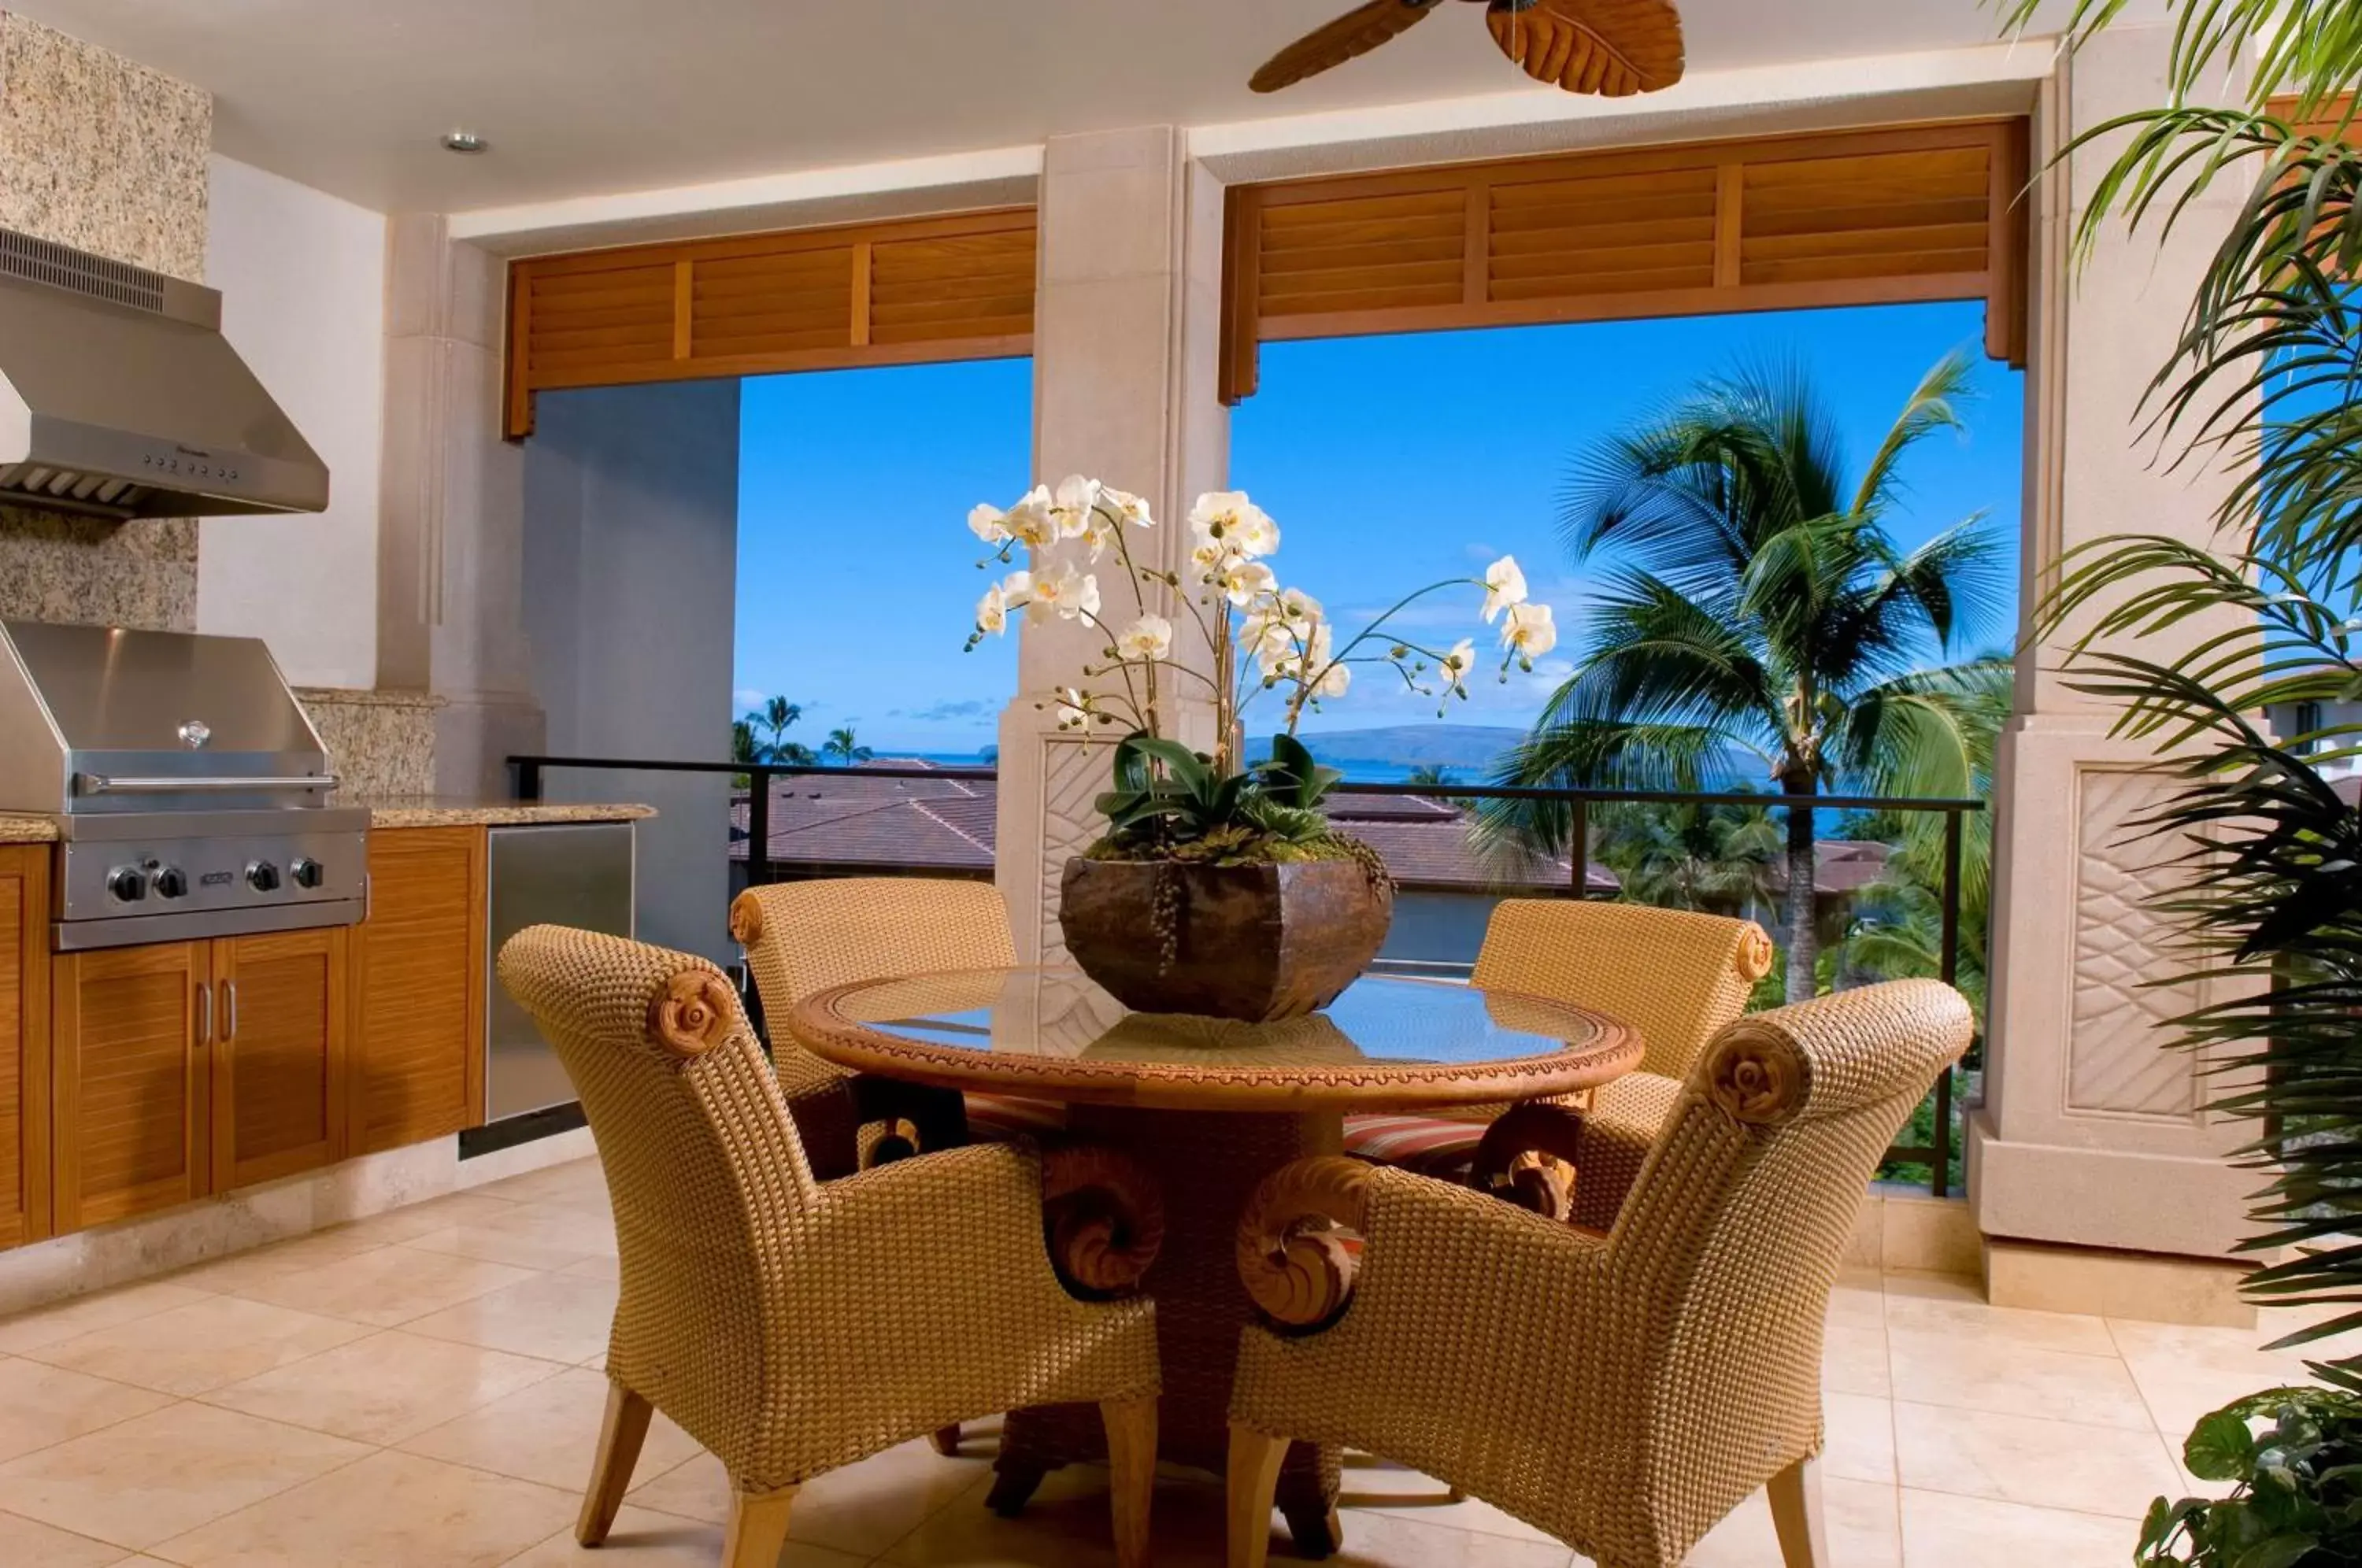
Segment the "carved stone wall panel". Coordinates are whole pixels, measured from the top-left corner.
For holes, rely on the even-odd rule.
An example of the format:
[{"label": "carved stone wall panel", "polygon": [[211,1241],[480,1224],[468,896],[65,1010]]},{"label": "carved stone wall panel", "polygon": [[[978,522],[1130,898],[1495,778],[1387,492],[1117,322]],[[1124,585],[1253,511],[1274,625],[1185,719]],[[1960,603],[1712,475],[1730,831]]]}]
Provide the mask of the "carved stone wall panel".
[{"label": "carved stone wall panel", "polygon": [[2147,983],[2170,969],[2173,926],[2147,905],[2185,874],[2171,864],[2182,848],[2177,840],[2139,825],[2139,819],[2156,808],[2172,787],[2171,779],[2148,772],[2090,768],[2080,772],[2071,1009],[2067,1102],[2069,1110],[2182,1119],[2195,1115],[2200,1098],[2196,1059],[2170,1046],[2167,1021],[2198,1005],[2191,988]]},{"label": "carved stone wall panel", "polygon": [[1097,839],[1104,830],[1104,821],[1094,809],[1094,801],[1106,786],[1106,772],[1112,756],[1107,744],[1087,745],[1074,739],[1043,738],[1043,788],[1040,841],[1042,963],[1064,963],[1067,956],[1059,925],[1060,889],[1065,863]]}]

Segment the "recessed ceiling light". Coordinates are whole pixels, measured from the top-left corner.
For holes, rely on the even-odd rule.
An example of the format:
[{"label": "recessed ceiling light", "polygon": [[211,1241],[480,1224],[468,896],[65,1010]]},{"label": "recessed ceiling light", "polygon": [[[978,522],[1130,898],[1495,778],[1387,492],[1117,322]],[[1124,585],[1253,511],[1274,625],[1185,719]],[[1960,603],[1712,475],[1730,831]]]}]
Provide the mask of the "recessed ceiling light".
[{"label": "recessed ceiling light", "polygon": [[489,143],[482,136],[471,131],[455,130],[441,137],[441,145],[446,149],[456,153],[470,155],[479,154],[488,150]]}]

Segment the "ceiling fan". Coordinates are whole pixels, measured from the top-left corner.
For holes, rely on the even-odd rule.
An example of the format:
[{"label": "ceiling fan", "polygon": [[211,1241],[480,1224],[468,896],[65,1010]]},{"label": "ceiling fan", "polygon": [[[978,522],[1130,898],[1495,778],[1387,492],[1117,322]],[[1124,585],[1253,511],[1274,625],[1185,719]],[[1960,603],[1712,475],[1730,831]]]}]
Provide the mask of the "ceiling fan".
[{"label": "ceiling fan", "polygon": [[[1488,0],[1486,25],[1504,53],[1537,80],[1570,92],[1615,97],[1661,90],[1681,80],[1685,63],[1681,17],[1672,0]],[[1370,51],[1398,36],[1441,6],[1443,0],[1372,0],[1281,50],[1254,74],[1249,85],[1257,93],[1272,93]]]}]

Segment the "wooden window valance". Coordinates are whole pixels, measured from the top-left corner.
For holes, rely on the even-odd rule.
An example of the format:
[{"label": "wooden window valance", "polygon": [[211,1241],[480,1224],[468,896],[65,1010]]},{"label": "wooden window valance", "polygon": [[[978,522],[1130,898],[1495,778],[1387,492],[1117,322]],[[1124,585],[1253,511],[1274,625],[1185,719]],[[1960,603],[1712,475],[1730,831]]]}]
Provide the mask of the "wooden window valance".
[{"label": "wooden window valance", "polygon": [[614,248],[520,259],[512,264],[504,433],[513,440],[532,434],[535,394],[540,391],[902,363],[1021,356],[1032,351],[1037,218],[1031,207],[897,222]]},{"label": "wooden window valance", "polygon": [[2025,119],[2008,118],[1525,159],[1367,175],[1234,186],[1228,194],[1221,392],[1233,404],[1255,392],[1259,347],[1266,341],[1475,327],[1975,298],[1988,301],[1987,352],[2021,366],[2025,353],[2029,133]]}]

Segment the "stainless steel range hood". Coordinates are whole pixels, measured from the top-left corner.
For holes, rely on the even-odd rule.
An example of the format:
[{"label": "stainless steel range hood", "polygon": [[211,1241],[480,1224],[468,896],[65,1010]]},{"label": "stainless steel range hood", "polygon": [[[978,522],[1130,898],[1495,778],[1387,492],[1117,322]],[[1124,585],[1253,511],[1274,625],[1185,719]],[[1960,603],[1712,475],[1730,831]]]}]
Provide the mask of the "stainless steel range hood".
[{"label": "stainless steel range hood", "polygon": [[321,511],[329,494],[327,469],[219,332],[220,295],[212,290],[0,228],[0,501],[118,518]]}]

